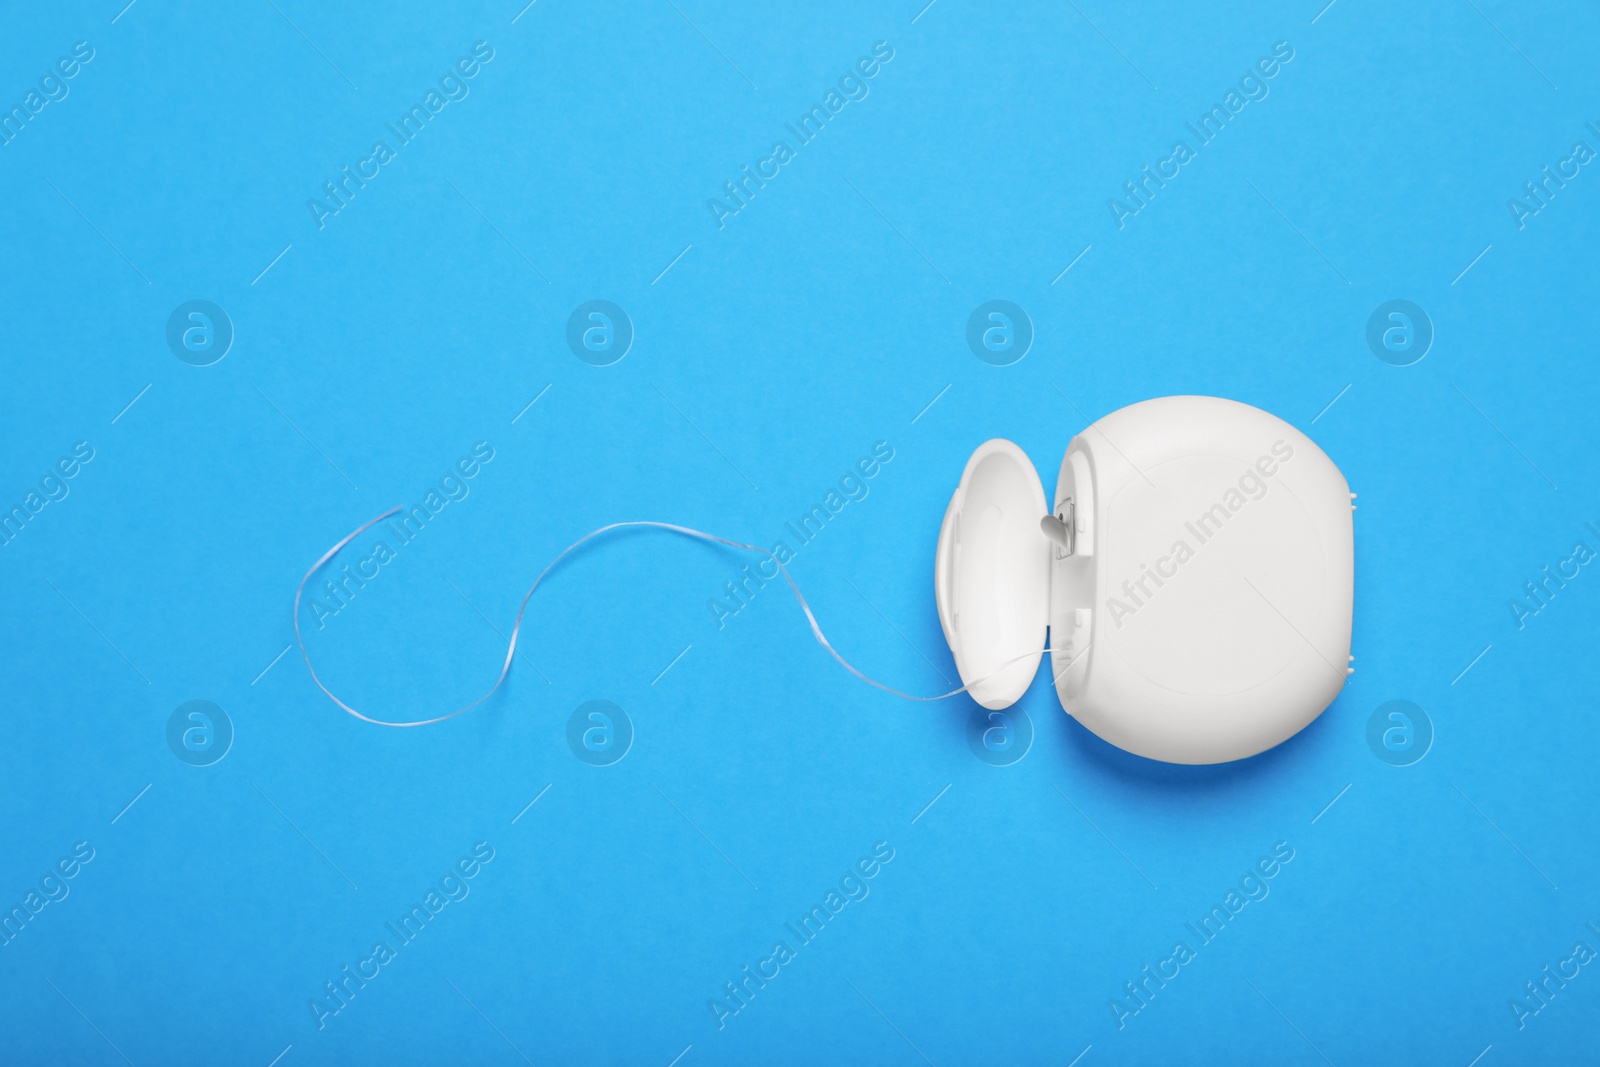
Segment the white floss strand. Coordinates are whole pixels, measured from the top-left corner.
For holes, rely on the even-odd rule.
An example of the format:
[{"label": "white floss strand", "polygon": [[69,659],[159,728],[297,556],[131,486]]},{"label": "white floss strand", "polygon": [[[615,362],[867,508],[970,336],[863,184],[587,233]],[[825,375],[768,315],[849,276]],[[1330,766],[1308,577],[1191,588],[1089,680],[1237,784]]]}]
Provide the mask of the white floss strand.
[{"label": "white floss strand", "polygon": [[[345,712],[367,723],[396,728],[425,726],[449,720],[484,702],[498,690],[510,672],[524,614],[531,598],[544,579],[558,564],[587,542],[615,530],[630,528],[655,528],[737,549],[754,552],[776,563],[807,620],[815,640],[843,667],[862,681],[900,698],[920,702],[945,700],[968,691],[994,675],[985,676],[950,692],[934,696],[918,696],[900,691],[871,678],[848,662],[829,642],[805,598],[784,565],[771,551],[754,545],[723,538],[698,530],[669,523],[645,520],[611,523],[588,533],[562,551],[536,578],[523,597],[511,633],[505,658],[497,678],[487,691],[477,699],[444,715],[415,721],[395,722],[371,718],[344,702],[325,685],[315,671],[301,631],[300,607],[305,587],[318,571],[336,557],[341,550],[367,530],[403,510],[398,505],[359,527],[331,547],[308,569],[297,587],[294,600],[294,628],[297,644],[313,681],[319,690]],[[1042,650],[1026,652],[1003,663],[997,674],[1013,663],[1051,651],[1048,647]]]}]

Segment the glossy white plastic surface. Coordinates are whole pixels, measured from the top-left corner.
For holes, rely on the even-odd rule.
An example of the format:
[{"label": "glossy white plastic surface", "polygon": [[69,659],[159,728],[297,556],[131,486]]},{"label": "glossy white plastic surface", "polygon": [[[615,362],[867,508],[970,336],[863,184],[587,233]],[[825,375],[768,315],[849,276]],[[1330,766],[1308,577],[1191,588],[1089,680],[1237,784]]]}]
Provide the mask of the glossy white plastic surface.
[{"label": "glossy white plastic surface", "polygon": [[1027,690],[1042,658],[1048,621],[1050,552],[1053,548],[1038,526],[1047,509],[1041,482],[1029,458],[1011,441],[996,439],[984,443],[970,458],[942,523],[936,558],[936,596],[941,624],[964,684],[983,678],[969,693],[981,706],[998,709],[1010,706]]},{"label": "glossy white plastic surface", "polygon": [[[1353,603],[1353,531],[1348,483],[1333,463],[1306,435],[1261,409],[1219,398],[1188,396],[1148,400],[1109,414],[1072,440],[1060,468],[1053,514],[1072,519],[1071,554],[1038,531],[1046,506],[1026,490],[1039,484],[1021,450],[1007,441],[987,441],[970,459],[941,531],[936,587],[942,622],[964,684],[982,676],[1038,638],[1040,612],[1048,618],[1056,691],[1066,711],[1108,742],[1143,756],[1177,763],[1213,763],[1243,758],[1283,742],[1319,715],[1342,690],[1348,667]],[[973,693],[985,708],[1005,708],[1025,693],[1036,667],[1025,659]]]}]

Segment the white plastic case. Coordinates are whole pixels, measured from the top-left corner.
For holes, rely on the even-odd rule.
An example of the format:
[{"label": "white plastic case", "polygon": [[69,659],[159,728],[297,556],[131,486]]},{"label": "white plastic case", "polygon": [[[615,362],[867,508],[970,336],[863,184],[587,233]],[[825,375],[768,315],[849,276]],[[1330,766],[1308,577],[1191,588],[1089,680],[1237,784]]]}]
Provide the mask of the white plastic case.
[{"label": "white plastic case", "polygon": [[1039,476],[1022,450],[1004,438],[987,441],[970,457],[942,523],[936,558],[935,590],[941,624],[962,679],[979,705],[1000,710],[1016,702],[1031,684],[1049,634],[1056,691],[1065,710],[1106,741],[1142,756],[1175,763],[1202,764],[1241,759],[1277,745],[1307,725],[1336,698],[1348,674],[1353,598],[1352,496],[1340,470],[1307,436],[1266,411],[1218,397],[1180,396],[1142,401],[1103,417],[1070,442],[1059,472],[1054,508],[1048,510]]}]

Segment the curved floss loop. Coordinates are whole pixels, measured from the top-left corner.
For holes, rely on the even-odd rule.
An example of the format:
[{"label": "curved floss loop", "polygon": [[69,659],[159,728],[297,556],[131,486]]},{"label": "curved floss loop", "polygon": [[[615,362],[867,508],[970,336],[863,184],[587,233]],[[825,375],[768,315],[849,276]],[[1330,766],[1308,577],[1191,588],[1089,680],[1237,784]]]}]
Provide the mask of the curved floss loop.
[{"label": "curved floss loop", "polygon": [[758,546],[723,538],[694,529],[664,522],[642,520],[611,523],[590,532],[566,548],[538,575],[523,597],[511,633],[505,660],[497,677],[487,692],[472,702],[446,714],[424,720],[393,722],[371,718],[345,703],[325,686],[315,671],[301,633],[299,609],[306,584],[347,545],[367,530],[403,509],[397,505],[357,528],[325,552],[306,572],[296,589],[293,621],[297,644],[314,683],[321,692],[347,713],[365,722],[397,728],[423,726],[445,721],[460,715],[488,699],[502,685],[510,670],[527,605],[541,582],[559,563],[588,541],[614,530],[633,527],[657,528],[733,548],[755,552],[774,561],[780,570],[806,617],[814,638],[839,664],[862,681],[903,699],[920,702],[940,701],[959,695],[1002,672],[1013,663],[1054,650],[1047,647],[1042,650],[1026,652],[1007,661],[996,671],[950,692],[934,696],[918,696],[900,691],[875,680],[854,667],[833,647],[824,634],[808,603],[784,565],[772,552]]}]

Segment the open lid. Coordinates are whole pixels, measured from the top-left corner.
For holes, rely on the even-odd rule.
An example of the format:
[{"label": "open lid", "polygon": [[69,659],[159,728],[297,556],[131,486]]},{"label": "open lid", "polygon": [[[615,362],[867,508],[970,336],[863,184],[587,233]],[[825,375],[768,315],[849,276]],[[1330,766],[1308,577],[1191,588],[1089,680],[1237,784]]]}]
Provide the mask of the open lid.
[{"label": "open lid", "polygon": [[935,592],[941,624],[964,686],[985,678],[968,692],[983,708],[1008,708],[1024,694],[1035,675],[1045,644],[1049,613],[1051,544],[1041,529],[1039,520],[1050,513],[1035,467],[1019,447],[1006,439],[991,439],[980,446],[970,458],[944,517],[936,554]]}]

